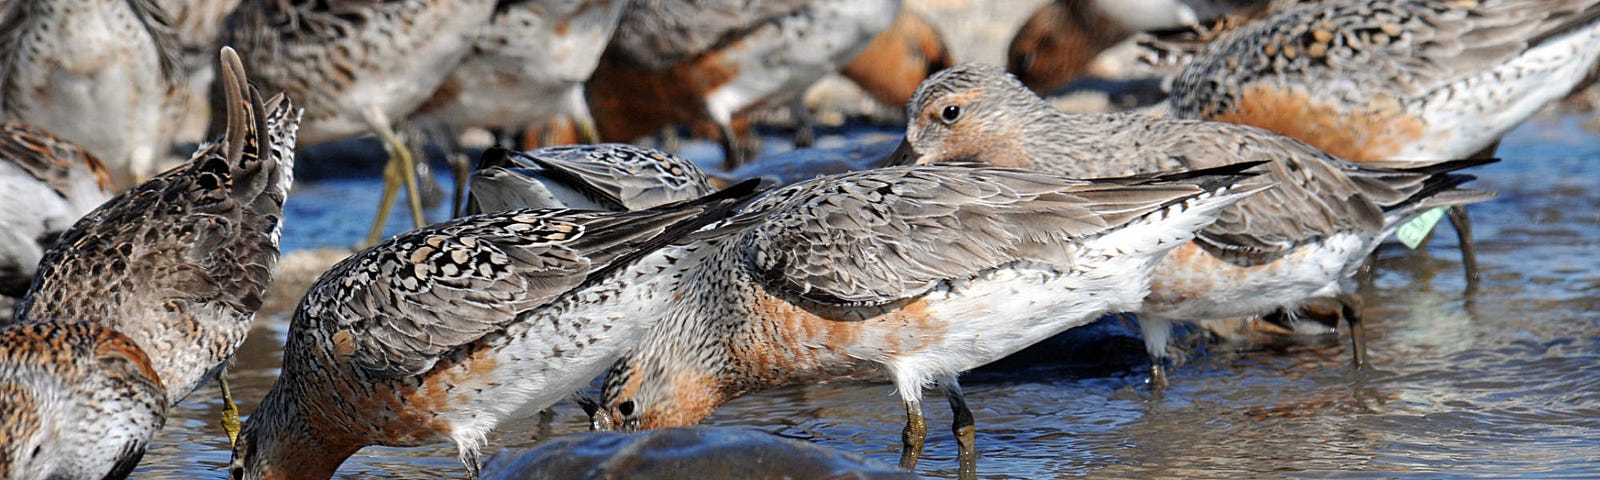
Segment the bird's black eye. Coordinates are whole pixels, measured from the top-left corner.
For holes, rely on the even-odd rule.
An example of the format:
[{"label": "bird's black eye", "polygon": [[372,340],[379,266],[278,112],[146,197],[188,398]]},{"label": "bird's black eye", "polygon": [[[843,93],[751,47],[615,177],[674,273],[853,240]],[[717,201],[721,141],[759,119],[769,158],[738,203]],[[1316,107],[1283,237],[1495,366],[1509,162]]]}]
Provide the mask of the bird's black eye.
[{"label": "bird's black eye", "polygon": [[621,415],[625,416],[632,416],[635,406],[634,402],[631,400],[622,403],[618,405],[618,411]]},{"label": "bird's black eye", "polygon": [[955,105],[948,105],[943,108],[941,112],[941,119],[946,123],[952,123],[959,118],[961,111],[959,106]]}]

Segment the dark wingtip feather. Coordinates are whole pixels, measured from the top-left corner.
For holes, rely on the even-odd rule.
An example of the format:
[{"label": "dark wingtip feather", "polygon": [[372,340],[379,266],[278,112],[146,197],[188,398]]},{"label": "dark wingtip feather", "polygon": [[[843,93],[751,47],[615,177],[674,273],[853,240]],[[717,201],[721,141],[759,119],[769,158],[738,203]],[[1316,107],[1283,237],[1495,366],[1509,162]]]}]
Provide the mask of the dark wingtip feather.
[{"label": "dark wingtip feather", "polygon": [[762,187],[763,179],[755,178],[744,180],[711,194],[701,198],[700,200],[708,200],[713,201],[727,199],[732,199],[745,200],[766,189]]},{"label": "dark wingtip feather", "polygon": [[480,171],[488,168],[495,167],[507,168],[517,166],[510,159],[511,155],[526,156],[525,154],[512,150],[500,145],[496,145],[487,149],[481,154],[473,171]]},{"label": "dark wingtip feather", "polygon": [[1128,185],[1136,185],[1158,183],[1172,183],[1179,182],[1192,183],[1206,190],[1213,190],[1219,187],[1236,183],[1244,179],[1268,173],[1263,170],[1252,170],[1256,167],[1269,163],[1268,161],[1247,161],[1222,166],[1178,171],[1150,173],[1125,177],[1094,179],[1099,182],[1107,182]]},{"label": "dark wingtip feather", "polygon": [[1488,157],[1484,158],[1472,158],[1422,162],[1409,160],[1377,161],[1358,162],[1362,168],[1371,168],[1384,169],[1431,175],[1450,172],[1499,162],[1502,158],[1496,157]]},{"label": "dark wingtip feather", "polygon": [[1465,183],[1474,180],[1475,176],[1463,174],[1452,174],[1446,173],[1434,175],[1425,180],[1422,188],[1402,202],[1385,208],[1386,212],[1395,210],[1424,209],[1439,206],[1445,206],[1464,205],[1488,200],[1496,196],[1491,192],[1456,188]]}]

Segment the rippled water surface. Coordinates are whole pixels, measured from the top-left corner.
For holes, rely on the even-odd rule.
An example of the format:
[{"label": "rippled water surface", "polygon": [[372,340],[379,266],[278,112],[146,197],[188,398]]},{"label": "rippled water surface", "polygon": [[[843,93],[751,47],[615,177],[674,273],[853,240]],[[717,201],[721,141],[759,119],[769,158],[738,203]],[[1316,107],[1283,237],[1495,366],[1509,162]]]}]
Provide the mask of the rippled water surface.
[{"label": "rippled water surface", "polygon": [[[1500,147],[1504,162],[1476,169],[1478,187],[1499,191],[1499,199],[1472,208],[1484,277],[1480,293],[1467,299],[1452,230],[1446,227],[1422,253],[1385,245],[1374,281],[1360,287],[1366,304],[1373,370],[1358,373],[1350,367],[1346,339],[1326,336],[1268,345],[1208,344],[1175,369],[1170,390],[1156,397],[1143,388],[1142,348],[1134,331],[1112,320],[1047,342],[1006,361],[962,377],[978,424],[979,475],[993,478],[1080,475],[1121,478],[1274,476],[1333,477],[1543,476],[1600,477],[1600,213],[1600,139],[1579,127],[1580,117],[1539,118],[1514,131]],[[706,423],[750,426],[896,462],[903,410],[887,383],[789,388],[741,398],[719,409]],[[364,232],[378,188],[374,175],[302,180],[291,198],[283,242],[288,249],[353,245]],[[135,476],[142,478],[222,478],[228,460],[227,441],[214,422],[221,403],[214,385],[194,394],[176,410]],[[450,445],[421,448],[366,448],[340,468],[342,477],[458,477],[464,473]],[[273,382],[287,325],[286,312],[269,312],[240,353],[231,377],[244,413],[251,411]],[[513,423],[491,437],[490,450],[533,445],[543,438],[583,430],[586,421],[580,409],[564,402],[547,415]],[[939,477],[955,475],[955,444],[947,428],[950,416],[935,392],[928,392],[929,442],[919,473]]]}]

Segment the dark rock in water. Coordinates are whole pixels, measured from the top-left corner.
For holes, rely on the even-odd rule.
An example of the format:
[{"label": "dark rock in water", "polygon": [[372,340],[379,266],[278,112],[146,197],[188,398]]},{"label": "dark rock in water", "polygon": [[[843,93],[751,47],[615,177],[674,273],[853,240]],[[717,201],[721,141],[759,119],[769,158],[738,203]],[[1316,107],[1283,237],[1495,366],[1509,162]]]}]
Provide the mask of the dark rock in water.
[{"label": "dark rock in water", "polygon": [[767,478],[807,479],[915,479],[916,475],[847,452],[757,431],[735,428],[702,426],[665,429],[633,434],[613,432],[591,432],[559,438],[534,449],[520,452],[503,451],[486,461],[481,478],[485,480],[525,479],[648,478],[656,479]]}]

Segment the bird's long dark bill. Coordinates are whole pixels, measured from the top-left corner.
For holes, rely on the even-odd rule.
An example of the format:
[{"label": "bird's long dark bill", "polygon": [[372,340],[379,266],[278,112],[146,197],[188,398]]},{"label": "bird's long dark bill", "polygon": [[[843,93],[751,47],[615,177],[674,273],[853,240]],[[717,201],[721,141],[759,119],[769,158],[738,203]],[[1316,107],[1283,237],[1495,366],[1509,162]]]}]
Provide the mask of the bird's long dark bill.
[{"label": "bird's long dark bill", "polygon": [[891,166],[915,164],[919,156],[910,144],[908,140],[903,140],[896,150],[882,161],[881,165],[886,167]]}]

